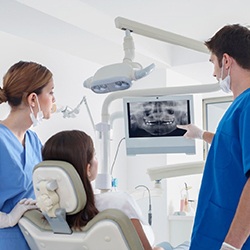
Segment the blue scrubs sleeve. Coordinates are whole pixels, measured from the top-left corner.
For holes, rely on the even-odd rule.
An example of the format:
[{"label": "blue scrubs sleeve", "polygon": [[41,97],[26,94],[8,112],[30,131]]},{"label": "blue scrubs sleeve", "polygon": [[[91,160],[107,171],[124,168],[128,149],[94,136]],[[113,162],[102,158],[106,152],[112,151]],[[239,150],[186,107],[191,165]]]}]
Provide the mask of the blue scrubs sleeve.
[{"label": "blue scrubs sleeve", "polygon": [[239,133],[242,150],[242,156],[243,170],[245,175],[249,174],[250,166],[250,142],[249,144],[250,136],[250,105],[249,103],[243,111],[240,117],[240,124]]}]

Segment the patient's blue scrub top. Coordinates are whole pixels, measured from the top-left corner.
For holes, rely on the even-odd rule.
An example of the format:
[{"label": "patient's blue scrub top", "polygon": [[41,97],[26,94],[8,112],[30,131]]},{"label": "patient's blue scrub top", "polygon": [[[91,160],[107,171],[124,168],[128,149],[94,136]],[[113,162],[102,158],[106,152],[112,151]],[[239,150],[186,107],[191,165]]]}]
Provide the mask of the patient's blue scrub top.
[{"label": "patient's blue scrub top", "polygon": [[[16,137],[8,128],[1,124],[0,125],[0,211],[2,212],[9,213],[17,203],[23,198],[34,198],[32,179],[32,173],[34,166],[42,160],[41,153],[41,149],[42,145],[35,132],[28,130],[25,136],[25,147],[20,143]],[[24,250],[29,248],[17,224],[16,226],[8,228],[0,229],[0,250]]]},{"label": "patient's blue scrub top", "polygon": [[[250,146],[249,142],[250,138],[250,88],[235,99],[226,112],[219,124],[211,145],[206,161],[199,197],[197,210],[193,230],[190,250],[218,250],[226,236],[233,218],[244,186],[247,180],[247,172],[249,175],[250,163]],[[250,237],[248,239],[241,250],[250,249]]]}]

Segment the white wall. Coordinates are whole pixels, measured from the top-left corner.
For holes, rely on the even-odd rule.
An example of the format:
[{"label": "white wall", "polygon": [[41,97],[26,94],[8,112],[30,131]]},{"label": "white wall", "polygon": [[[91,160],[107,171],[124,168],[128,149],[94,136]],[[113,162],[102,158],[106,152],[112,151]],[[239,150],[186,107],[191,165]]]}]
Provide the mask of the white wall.
[{"label": "white wall", "polygon": [[[80,102],[83,96],[87,96],[87,101],[91,110],[94,119],[96,123],[100,120],[100,111],[103,100],[106,96],[97,96],[87,89],[83,88],[82,84],[84,80],[93,74],[96,70],[98,66],[84,60],[33,42],[10,35],[6,33],[0,33],[1,44],[0,51],[1,56],[0,59],[0,73],[2,77],[10,66],[20,60],[33,61],[43,64],[51,70],[53,74],[55,86],[55,97],[57,102],[63,105],[67,105],[74,107]],[[92,127],[86,108],[83,103],[79,116],[74,119],[64,119],[61,114],[54,114],[49,121],[44,121],[43,124],[33,129],[38,132],[38,133],[43,143],[51,134],[64,129],[82,129],[94,137],[94,133]],[[4,117],[7,111],[6,104],[0,105],[0,118]]]}]

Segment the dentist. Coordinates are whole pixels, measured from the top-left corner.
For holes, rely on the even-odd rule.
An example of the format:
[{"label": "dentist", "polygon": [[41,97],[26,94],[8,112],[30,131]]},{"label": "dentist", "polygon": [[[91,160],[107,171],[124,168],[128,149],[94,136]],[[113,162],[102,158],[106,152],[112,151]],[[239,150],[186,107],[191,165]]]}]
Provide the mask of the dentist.
[{"label": "dentist", "polygon": [[193,125],[178,126],[187,130],[185,136],[189,138],[199,138],[211,143],[205,166],[199,197],[197,210],[192,235],[190,250],[214,250],[219,249],[223,250],[238,249],[246,250],[250,249],[250,239],[249,235],[250,231],[250,181],[249,177],[250,173],[250,143],[249,145],[250,131],[249,127],[250,121],[250,29],[236,24],[225,26],[221,29],[209,40],[205,44],[211,52],[210,60],[214,66],[214,75],[218,80],[223,91],[227,92],[232,92],[234,100],[224,115],[219,124],[215,134],[203,131]]},{"label": "dentist", "polygon": [[25,211],[36,208],[34,199],[32,180],[32,171],[34,166],[42,160],[41,153],[41,149],[42,145],[35,132],[29,129],[32,125],[36,126],[44,119],[49,119],[51,114],[52,106],[55,101],[53,90],[54,86],[52,74],[47,68],[37,63],[20,61],[12,66],[7,72],[3,78],[3,85],[0,89],[0,104],[7,101],[10,106],[10,113],[4,120],[0,121],[0,212],[0,249],[17,250],[25,250],[29,248],[17,224],[19,220]]}]

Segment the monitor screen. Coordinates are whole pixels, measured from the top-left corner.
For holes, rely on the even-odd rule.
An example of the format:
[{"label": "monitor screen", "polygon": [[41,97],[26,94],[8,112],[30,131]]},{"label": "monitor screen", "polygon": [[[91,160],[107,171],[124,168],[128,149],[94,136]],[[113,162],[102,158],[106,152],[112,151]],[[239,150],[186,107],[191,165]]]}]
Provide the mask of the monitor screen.
[{"label": "monitor screen", "polygon": [[193,106],[193,95],[180,95],[178,96],[129,97],[124,98],[125,132],[127,155],[143,154],[166,153],[178,153],[195,154],[195,141],[183,137],[186,130],[177,128],[176,125],[185,125],[193,122],[194,117]]}]

